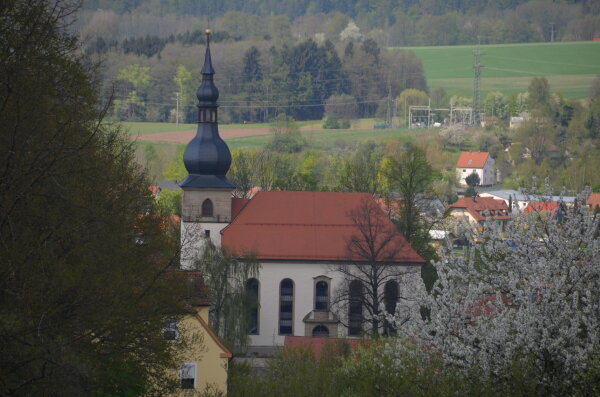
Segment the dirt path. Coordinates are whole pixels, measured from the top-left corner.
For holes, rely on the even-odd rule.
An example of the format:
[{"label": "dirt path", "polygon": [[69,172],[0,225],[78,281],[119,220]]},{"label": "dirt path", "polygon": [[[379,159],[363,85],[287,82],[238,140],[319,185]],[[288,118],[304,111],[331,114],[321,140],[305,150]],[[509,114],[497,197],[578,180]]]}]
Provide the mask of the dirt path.
[{"label": "dirt path", "polygon": [[[187,143],[195,136],[196,130],[187,130],[185,131],[176,131],[160,133],[138,135],[138,136],[133,135],[128,137],[129,139],[142,141],[159,142]],[[269,128],[220,128],[219,131],[220,136],[225,139],[269,134],[270,132]],[[316,129],[312,126],[301,127],[301,132],[315,131]]]}]

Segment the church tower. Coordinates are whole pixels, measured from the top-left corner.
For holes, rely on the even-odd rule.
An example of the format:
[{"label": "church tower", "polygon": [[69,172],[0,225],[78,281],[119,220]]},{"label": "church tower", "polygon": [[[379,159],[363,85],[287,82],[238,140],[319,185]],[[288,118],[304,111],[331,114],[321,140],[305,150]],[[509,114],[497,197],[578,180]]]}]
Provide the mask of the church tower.
[{"label": "church tower", "polygon": [[204,64],[201,72],[202,76],[202,81],[196,93],[198,100],[198,123],[196,135],[188,144],[184,153],[184,164],[189,174],[180,184],[183,191],[182,200],[182,210],[181,239],[182,247],[181,264],[183,268],[191,268],[195,256],[199,254],[206,238],[210,238],[216,245],[220,245],[220,231],[231,222],[231,210],[232,192],[236,186],[225,177],[231,164],[231,154],[229,148],[219,135],[217,113],[219,92],[213,81],[214,70],[212,66],[210,48],[210,30],[206,29],[207,43]]}]

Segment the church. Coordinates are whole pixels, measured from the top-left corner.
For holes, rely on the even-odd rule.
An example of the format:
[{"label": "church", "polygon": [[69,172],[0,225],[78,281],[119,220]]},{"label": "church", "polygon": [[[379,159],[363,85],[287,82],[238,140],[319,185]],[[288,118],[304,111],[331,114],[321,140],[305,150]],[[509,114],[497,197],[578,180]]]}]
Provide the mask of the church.
[{"label": "church", "polygon": [[[233,198],[235,186],[226,176],[231,163],[230,149],[218,134],[218,90],[214,83],[210,47],[210,32],[207,30],[207,43],[201,84],[197,90],[198,105],[198,123],[196,136],[187,144],[183,161],[189,174],[180,184],[182,196],[181,239],[182,245],[181,268],[191,269],[208,239],[238,255],[253,254],[260,264],[259,276],[246,281],[248,290],[258,298],[259,305],[252,313],[248,330],[250,337],[250,352],[267,354],[283,344],[285,336],[332,337],[359,337],[370,332],[389,332],[393,327],[385,321],[383,311],[415,313],[414,297],[424,289],[420,271],[425,262],[412,248],[381,209],[371,195],[362,193],[275,191],[260,191],[250,199]],[[377,304],[369,306],[364,303],[369,299]]]}]

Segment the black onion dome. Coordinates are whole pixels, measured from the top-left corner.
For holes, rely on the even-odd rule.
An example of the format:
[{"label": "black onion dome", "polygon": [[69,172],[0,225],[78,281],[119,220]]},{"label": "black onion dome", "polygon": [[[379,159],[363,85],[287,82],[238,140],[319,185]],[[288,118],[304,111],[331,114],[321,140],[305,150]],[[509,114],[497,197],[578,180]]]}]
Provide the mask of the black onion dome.
[{"label": "black onion dome", "polygon": [[187,178],[179,185],[183,187],[210,188],[236,188],[226,177],[231,164],[231,154],[227,145],[219,135],[218,128],[217,113],[219,92],[213,82],[214,72],[211,61],[209,39],[210,31],[207,31],[207,45],[204,66],[202,70],[202,82],[197,91],[198,102],[198,124],[196,136],[188,144],[184,153],[184,164],[189,174]]}]

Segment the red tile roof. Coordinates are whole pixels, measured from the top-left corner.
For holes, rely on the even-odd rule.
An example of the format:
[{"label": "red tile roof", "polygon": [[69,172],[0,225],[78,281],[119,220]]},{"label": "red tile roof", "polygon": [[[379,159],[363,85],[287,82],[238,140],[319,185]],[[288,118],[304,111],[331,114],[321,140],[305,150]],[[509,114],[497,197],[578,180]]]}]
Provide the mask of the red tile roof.
[{"label": "red tile roof", "polygon": [[378,257],[394,263],[424,263],[423,259],[418,255],[368,194],[362,193],[296,192],[288,191],[259,191],[247,204],[232,222],[222,232],[222,245],[230,250],[239,254],[251,252],[259,259],[271,260],[348,261],[362,261],[366,259],[350,252],[348,243],[352,236],[359,235],[360,230],[351,218],[350,213],[370,203],[376,208],[374,218],[383,231],[378,234],[383,238],[389,232],[393,236],[384,253]]},{"label": "red tile roof", "polygon": [[593,210],[596,206],[600,206],[600,193],[591,193],[588,198],[586,202],[586,204],[590,206]]},{"label": "red tile roof", "polygon": [[284,338],[284,346],[285,350],[303,348],[311,349],[316,356],[320,356],[324,352],[327,354],[347,352],[346,346],[351,349],[355,349],[360,346],[364,346],[367,347],[371,342],[370,340],[360,339],[331,338],[323,337],[288,336],[287,336]]},{"label": "red tile roof", "polygon": [[461,152],[461,153],[456,166],[458,168],[483,168],[489,157],[489,152]]},{"label": "red tile roof", "polygon": [[537,201],[533,201],[528,203],[524,210],[526,212],[530,212],[534,211],[541,212],[541,211],[548,212],[553,215],[560,204],[556,202]]},{"label": "red tile roof", "polygon": [[470,197],[462,197],[453,204],[448,207],[449,211],[453,208],[460,208],[467,209],[470,214],[478,221],[484,221],[486,218],[486,211],[489,211],[489,215],[494,219],[501,220],[506,220],[510,219],[508,211],[509,209],[506,203],[502,200],[498,200],[488,197],[478,197],[474,198]]}]

